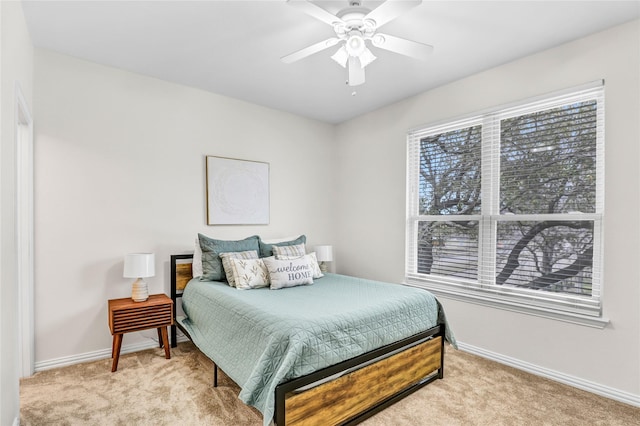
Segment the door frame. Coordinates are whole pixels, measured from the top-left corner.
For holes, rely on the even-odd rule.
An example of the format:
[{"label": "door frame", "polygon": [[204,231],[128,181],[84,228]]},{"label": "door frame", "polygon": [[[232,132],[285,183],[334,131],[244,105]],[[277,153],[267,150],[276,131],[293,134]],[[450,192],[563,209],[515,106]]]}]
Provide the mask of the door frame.
[{"label": "door frame", "polygon": [[15,172],[15,226],[17,273],[17,282],[19,298],[19,345],[20,373],[21,377],[28,377],[34,373],[35,357],[34,316],[34,193],[33,185],[34,177],[33,152],[33,122],[31,113],[18,81],[15,85],[15,159],[16,163]]}]

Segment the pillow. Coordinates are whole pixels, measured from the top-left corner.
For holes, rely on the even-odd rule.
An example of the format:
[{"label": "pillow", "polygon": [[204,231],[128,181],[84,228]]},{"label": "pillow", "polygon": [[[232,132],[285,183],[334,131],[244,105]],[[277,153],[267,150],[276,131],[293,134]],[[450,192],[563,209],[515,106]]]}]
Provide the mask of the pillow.
[{"label": "pillow", "polygon": [[202,249],[202,256],[203,274],[199,279],[205,281],[220,281],[226,278],[221,259],[219,256],[220,253],[259,250],[259,236],[252,236],[243,240],[231,241],[212,239],[202,234],[198,234],[200,248]]},{"label": "pillow", "polygon": [[231,259],[258,259],[258,255],[256,250],[250,250],[252,251],[230,252],[220,253],[219,257],[220,256],[225,274],[229,285],[232,287],[236,287],[232,266]]},{"label": "pillow", "polygon": [[192,277],[196,278],[203,275],[202,262],[202,250],[201,250],[198,237],[196,237],[192,265]]},{"label": "pillow", "polygon": [[276,243],[267,243],[263,240],[259,240],[259,248],[260,246],[259,253],[260,257],[266,257],[273,256],[272,248],[274,245],[279,246],[286,246],[306,243],[306,235],[302,235],[297,238],[289,241],[285,241]]},{"label": "pillow", "polygon": [[271,290],[308,284],[313,284],[313,272],[306,257],[302,257],[288,260],[280,260],[273,257],[268,257],[262,259],[267,268],[271,285],[270,286]]},{"label": "pillow", "polygon": [[[313,271],[313,279],[324,277],[324,275],[321,270],[319,266],[315,252],[305,255]],[[277,259],[282,260],[290,260],[295,258],[299,258],[301,256],[277,256]]]},{"label": "pillow", "polygon": [[277,259],[281,259],[283,256],[292,257],[301,257],[306,254],[305,243],[285,246],[272,245],[272,250]]},{"label": "pillow", "polygon": [[[258,259],[256,254],[256,259],[245,259],[231,258],[229,259],[235,283],[235,287],[239,289],[250,289],[266,287],[270,285],[269,275],[268,271],[262,259]],[[230,273],[226,275],[229,277]]]},{"label": "pillow", "polygon": [[271,238],[265,239],[261,237],[260,240],[261,241],[266,244],[271,244],[285,242],[290,240],[294,240],[298,238],[297,236],[290,236],[286,237],[276,238]]}]

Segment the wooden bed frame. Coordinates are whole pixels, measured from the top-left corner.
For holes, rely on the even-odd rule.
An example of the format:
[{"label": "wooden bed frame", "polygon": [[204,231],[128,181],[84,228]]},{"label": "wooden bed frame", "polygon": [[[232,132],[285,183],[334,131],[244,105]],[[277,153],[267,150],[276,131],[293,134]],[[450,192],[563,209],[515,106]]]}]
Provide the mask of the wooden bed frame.
[{"label": "wooden bed frame", "polygon": [[[431,382],[443,378],[445,326],[440,325],[418,334],[302,377],[279,384],[275,391],[275,409],[274,424],[278,426],[301,425],[353,425],[361,422]],[[176,303],[192,276],[191,262],[194,255],[189,254],[171,255],[171,296],[175,306],[174,315],[178,311]],[[177,346],[177,327],[190,339],[189,333],[175,319],[171,330],[171,347]],[[217,386],[217,365],[214,360],[214,386]]]}]

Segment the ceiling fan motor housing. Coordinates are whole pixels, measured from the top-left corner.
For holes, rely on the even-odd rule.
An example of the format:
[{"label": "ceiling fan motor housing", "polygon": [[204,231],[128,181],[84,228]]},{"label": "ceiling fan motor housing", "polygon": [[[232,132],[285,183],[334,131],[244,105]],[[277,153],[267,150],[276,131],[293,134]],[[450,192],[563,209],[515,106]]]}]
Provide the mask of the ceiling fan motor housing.
[{"label": "ceiling fan motor housing", "polygon": [[364,19],[369,12],[369,10],[365,8],[346,8],[337,15],[342,21],[333,26],[338,36],[346,34],[353,30],[357,30],[368,36],[374,33],[376,28],[376,22],[370,19]]}]

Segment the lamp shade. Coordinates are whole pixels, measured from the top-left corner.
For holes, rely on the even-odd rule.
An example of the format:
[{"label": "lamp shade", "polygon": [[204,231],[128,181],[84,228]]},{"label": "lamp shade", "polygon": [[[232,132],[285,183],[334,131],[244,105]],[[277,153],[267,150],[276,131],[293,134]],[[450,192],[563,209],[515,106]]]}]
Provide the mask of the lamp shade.
[{"label": "lamp shade", "polygon": [[155,275],[155,258],[153,253],[134,253],[125,255],[124,262],[124,268],[123,277],[130,278],[138,278],[151,277]]},{"label": "lamp shade", "polygon": [[333,253],[332,246],[330,245],[321,245],[315,247],[316,257],[319,262],[329,262],[333,260]]}]

